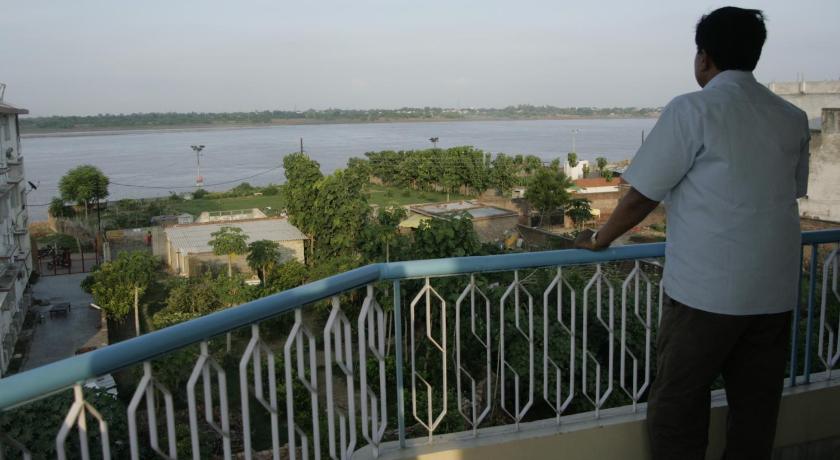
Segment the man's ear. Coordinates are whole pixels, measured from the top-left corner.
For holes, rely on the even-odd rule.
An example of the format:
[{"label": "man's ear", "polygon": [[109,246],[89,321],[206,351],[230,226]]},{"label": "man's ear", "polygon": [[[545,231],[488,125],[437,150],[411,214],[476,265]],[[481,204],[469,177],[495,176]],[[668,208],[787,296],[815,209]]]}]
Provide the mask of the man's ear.
[{"label": "man's ear", "polygon": [[705,50],[699,50],[697,54],[698,70],[705,72],[709,71],[712,65],[711,60]]}]

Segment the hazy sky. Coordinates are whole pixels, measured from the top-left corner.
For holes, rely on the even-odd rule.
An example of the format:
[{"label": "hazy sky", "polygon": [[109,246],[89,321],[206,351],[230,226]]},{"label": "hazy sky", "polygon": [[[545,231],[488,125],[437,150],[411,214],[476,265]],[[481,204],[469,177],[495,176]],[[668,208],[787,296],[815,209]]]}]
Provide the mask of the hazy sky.
[{"label": "hazy sky", "polygon": [[[394,108],[403,106],[494,107],[523,103],[568,106],[660,106],[678,93],[695,89],[692,71],[694,26],[699,16],[727,3],[712,1],[569,0],[447,1],[362,0],[234,1],[140,0],[128,1],[0,0],[0,81],[8,84],[6,100],[31,109],[32,115],[116,113],[163,111],[234,111],[305,108]],[[769,36],[756,76],[762,81],[795,79],[799,71],[808,79],[840,79],[840,0],[760,0],[729,3],[765,9]]]}]

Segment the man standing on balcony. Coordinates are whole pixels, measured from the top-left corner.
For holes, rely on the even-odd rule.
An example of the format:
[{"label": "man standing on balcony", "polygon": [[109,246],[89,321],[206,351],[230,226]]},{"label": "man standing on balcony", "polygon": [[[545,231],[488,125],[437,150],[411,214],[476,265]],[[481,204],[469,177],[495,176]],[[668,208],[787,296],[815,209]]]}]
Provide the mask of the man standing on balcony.
[{"label": "man standing on balcony", "polygon": [[666,295],[657,343],[657,372],[648,402],[648,425],[653,459],[704,459],[708,439],[710,386],[722,374],[729,406],[725,458],[770,458],[775,432],[789,342],[791,311],[798,300],[800,233],[797,198],[807,195],[809,129],[806,114],[772,93],[752,77],[767,35],[762,11],[725,7],[702,17],[696,27],[695,77],[702,90],[680,96],[669,103],[623,177],[632,187],[609,220],[598,232],[584,231],[577,240],[578,247],[597,250],[608,247],[611,242],[644,219],[662,200],[666,204],[668,224],[664,284]]}]

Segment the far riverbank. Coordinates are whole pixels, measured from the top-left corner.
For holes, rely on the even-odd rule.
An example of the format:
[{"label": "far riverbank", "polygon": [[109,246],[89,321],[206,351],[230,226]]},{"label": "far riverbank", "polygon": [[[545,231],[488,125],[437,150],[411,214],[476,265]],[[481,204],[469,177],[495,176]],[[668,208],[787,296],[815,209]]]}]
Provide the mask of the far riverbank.
[{"label": "far riverbank", "polygon": [[564,116],[529,118],[513,118],[475,117],[460,119],[450,119],[442,118],[430,119],[426,118],[362,120],[338,120],[332,121],[305,119],[298,119],[276,120],[269,123],[223,123],[168,125],[144,126],[123,126],[92,128],[49,129],[27,128],[21,133],[21,138],[58,137],[93,136],[105,136],[135,133],[182,132],[221,130],[254,129],[264,129],[279,126],[332,125],[354,125],[377,124],[410,123],[484,122],[501,121],[541,121],[574,120],[610,120],[633,119],[656,119],[659,115],[652,115],[644,117],[619,115],[607,117],[603,116],[589,117],[568,115]]}]

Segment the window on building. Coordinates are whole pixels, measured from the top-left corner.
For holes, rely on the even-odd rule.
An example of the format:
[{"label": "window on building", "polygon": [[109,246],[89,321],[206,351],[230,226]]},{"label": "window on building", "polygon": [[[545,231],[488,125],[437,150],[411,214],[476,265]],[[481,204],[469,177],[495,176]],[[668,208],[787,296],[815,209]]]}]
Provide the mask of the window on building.
[{"label": "window on building", "polygon": [[9,141],[11,140],[11,134],[12,128],[11,117],[7,116],[6,115],[5,119],[4,140]]}]

